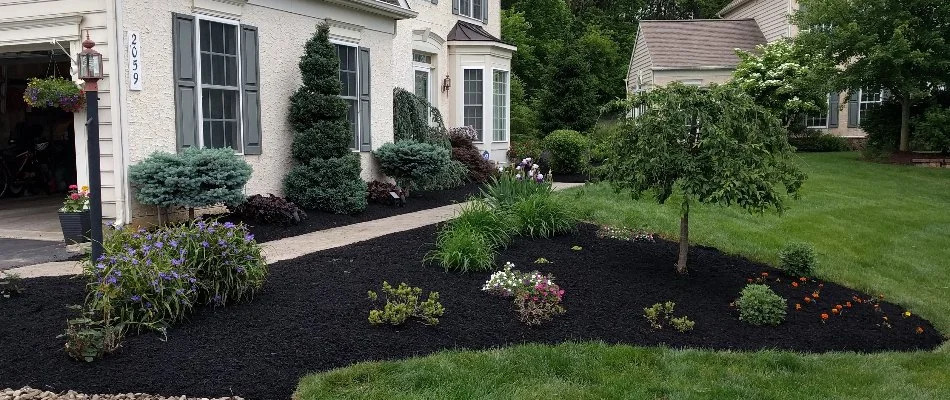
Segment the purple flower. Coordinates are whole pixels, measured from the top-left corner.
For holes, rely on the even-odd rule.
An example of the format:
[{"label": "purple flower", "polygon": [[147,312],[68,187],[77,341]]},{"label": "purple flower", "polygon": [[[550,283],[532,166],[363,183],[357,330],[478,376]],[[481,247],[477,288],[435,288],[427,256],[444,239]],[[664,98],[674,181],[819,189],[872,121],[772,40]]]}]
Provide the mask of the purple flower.
[{"label": "purple flower", "polygon": [[100,270],[104,270],[105,269],[105,265],[103,263],[99,263],[96,265],[96,269]]},{"label": "purple flower", "polygon": [[177,248],[178,246],[178,242],[176,240],[172,240],[168,243],[172,246],[170,247]]},{"label": "purple flower", "polygon": [[171,260],[171,263],[176,266],[180,266],[184,260],[176,258]]},{"label": "purple flower", "polygon": [[154,247],[157,249],[159,249],[163,248],[164,245],[163,242],[159,242],[161,241],[154,243]]},{"label": "purple flower", "polygon": [[246,234],[244,238],[245,242],[250,242],[254,240],[254,234]]},{"label": "purple flower", "polygon": [[152,304],[150,302],[146,302],[144,305],[146,309],[150,309],[152,308]]},{"label": "purple flower", "polygon": [[203,230],[206,226],[206,225],[203,221],[199,221],[197,224],[199,230]]},{"label": "purple flower", "polygon": [[219,239],[218,241],[218,245],[222,247],[224,247],[228,244],[227,243],[224,239]]},{"label": "purple flower", "polygon": [[139,263],[140,262],[136,259],[131,259],[131,263],[134,265],[138,265]]},{"label": "purple flower", "polygon": [[189,283],[195,283],[196,281],[196,279],[192,277],[189,277],[188,279]]},{"label": "purple flower", "polygon": [[223,224],[223,227],[229,229],[234,228],[237,226],[231,222],[227,222]]},{"label": "purple flower", "polygon": [[236,267],[235,269],[238,273],[242,274],[245,273],[245,268],[241,267]]},{"label": "purple flower", "polygon": [[209,247],[209,243],[207,241],[203,241],[200,243],[202,247],[207,248]]},{"label": "purple flower", "polygon": [[97,259],[97,261],[101,261],[105,260],[106,256],[104,255],[100,255]]},{"label": "purple flower", "polygon": [[134,302],[139,302],[141,300],[141,296],[138,295],[134,295],[130,297],[130,300]]},{"label": "purple flower", "polygon": [[184,290],[179,288],[179,289],[176,290],[176,294],[180,295],[184,295]]},{"label": "purple flower", "polygon": [[105,280],[107,284],[113,284],[117,283],[117,279],[115,276],[111,275],[109,275]]}]

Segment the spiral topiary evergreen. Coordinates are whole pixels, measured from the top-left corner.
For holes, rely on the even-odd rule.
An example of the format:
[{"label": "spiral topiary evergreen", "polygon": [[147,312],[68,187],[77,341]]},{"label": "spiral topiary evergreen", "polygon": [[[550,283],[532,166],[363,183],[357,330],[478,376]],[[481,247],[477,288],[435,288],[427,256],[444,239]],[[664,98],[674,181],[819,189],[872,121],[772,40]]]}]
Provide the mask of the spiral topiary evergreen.
[{"label": "spiral topiary evergreen", "polygon": [[315,35],[305,44],[305,52],[299,63],[303,84],[291,97],[289,121],[294,131],[291,153],[296,164],[284,179],[284,192],[288,199],[306,209],[315,209],[342,214],[354,214],[366,208],[367,185],[360,177],[360,158],[350,150],[351,131],[347,117],[347,103],[338,96],[342,88],[338,73],[339,60],[335,48],[328,40],[329,28],[327,24],[319,24]]}]

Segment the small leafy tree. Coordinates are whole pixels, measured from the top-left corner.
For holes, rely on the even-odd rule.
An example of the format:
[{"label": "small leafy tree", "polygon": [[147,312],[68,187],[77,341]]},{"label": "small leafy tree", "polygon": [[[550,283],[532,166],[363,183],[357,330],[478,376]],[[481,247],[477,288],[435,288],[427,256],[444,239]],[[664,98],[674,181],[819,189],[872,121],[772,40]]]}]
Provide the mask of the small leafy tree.
[{"label": "small leafy tree", "polygon": [[724,206],[737,205],[751,212],[763,212],[769,209],[784,211],[785,199],[778,186],[783,186],[788,194],[795,196],[806,176],[789,161],[793,150],[779,121],[771,112],[757,105],[751,97],[732,87],[715,85],[708,88],[699,88],[675,83],[666,87],[635,95],[624,104],[630,110],[636,110],[636,116],[623,121],[614,136],[610,154],[603,169],[604,176],[618,191],[626,189],[637,199],[646,192],[652,192],[659,203],[664,203],[677,193],[681,202],[680,245],[676,270],[681,274],[687,273],[689,211],[692,204],[718,204]]},{"label": "small leafy tree", "polygon": [[424,142],[444,144],[446,131],[443,118],[438,108],[431,105],[426,99],[416,95],[402,88],[396,87],[394,91],[394,108],[393,119],[394,137],[396,141],[409,139]]},{"label": "small leafy tree", "polygon": [[827,110],[828,94],[831,88],[827,83],[828,77],[832,75],[834,67],[817,56],[808,54],[795,46],[791,40],[784,39],[760,46],[753,52],[737,50],[740,61],[734,73],[731,83],[754,98],[757,103],[776,113],[786,127],[802,122],[806,116]]},{"label": "small leafy tree", "polygon": [[350,149],[352,134],[347,117],[347,103],[339,97],[341,85],[338,73],[339,60],[335,48],[329,41],[329,26],[321,23],[312,38],[306,43],[305,52],[299,63],[303,85],[291,97],[289,121],[295,132],[291,152],[296,164],[284,180],[285,193],[288,199],[304,208],[325,210],[340,214],[353,214],[366,208],[367,185],[360,177],[360,160]]},{"label": "small leafy tree", "polygon": [[796,40],[809,50],[824,55],[836,65],[843,67],[832,83],[839,89],[854,91],[861,88],[867,91],[888,90],[902,107],[899,150],[908,152],[910,141],[911,107],[915,103],[930,96],[935,88],[947,84],[950,78],[950,2],[944,0],[800,0],[800,10],[791,18],[802,30]]}]

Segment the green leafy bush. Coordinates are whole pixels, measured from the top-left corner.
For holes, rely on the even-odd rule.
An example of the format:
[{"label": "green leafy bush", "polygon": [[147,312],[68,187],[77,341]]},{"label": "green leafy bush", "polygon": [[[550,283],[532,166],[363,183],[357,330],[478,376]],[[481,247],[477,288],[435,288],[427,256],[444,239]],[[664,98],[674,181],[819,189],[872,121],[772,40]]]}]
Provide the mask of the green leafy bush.
[{"label": "green leafy bush", "polygon": [[842,137],[825,133],[819,130],[809,129],[804,129],[801,133],[790,135],[789,142],[799,152],[832,152],[849,151],[850,147],[846,139]]},{"label": "green leafy bush", "polygon": [[196,208],[221,204],[236,205],[245,201],[244,188],[252,173],[251,166],[229,148],[219,149],[208,149],[188,148],[178,154],[157,152],[129,168],[129,178],[132,186],[136,188],[136,199],[142,204],[166,207],[175,207]]},{"label": "green leafy bush", "polygon": [[656,303],[650,307],[644,308],[644,316],[653,328],[658,330],[667,326],[671,326],[678,331],[682,333],[692,330],[695,326],[695,322],[691,320],[686,316],[678,317],[673,317],[673,313],[675,308],[675,303],[671,301],[663,303]]},{"label": "green leafy bush", "polygon": [[142,327],[160,329],[179,320],[199,304],[223,305],[247,299],[262,287],[267,274],[267,267],[261,252],[261,247],[243,225],[228,223],[198,221],[164,227],[156,231],[120,229],[109,232],[104,242],[104,253],[100,259],[85,266],[85,275],[90,278],[86,308],[101,315],[112,315],[125,325],[137,329]]},{"label": "green leafy bush", "polygon": [[945,107],[935,106],[931,106],[917,122],[915,134],[913,135],[911,144],[913,148],[918,150],[935,151],[941,152],[946,154],[950,153],[950,106]]},{"label": "green leafy bush", "polygon": [[514,218],[519,233],[532,237],[539,237],[548,238],[560,233],[572,231],[577,223],[577,219],[571,210],[559,203],[551,193],[534,193],[514,203],[511,208],[511,212]]},{"label": "green leafy bush", "polygon": [[493,248],[490,240],[477,228],[467,224],[447,224],[439,231],[436,243],[436,248],[426,255],[424,261],[429,262],[437,262],[447,270],[452,269],[464,272],[471,271],[487,271],[492,269],[496,252]]},{"label": "green leafy bush", "polygon": [[294,166],[286,178],[284,184],[287,199],[304,208],[322,210],[340,214],[354,214],[364,210],[367,204],[367,184],[360,177],[360,158],[354,154],[328,159],[315,158],[308,163]]},{"label": "green leafy bush", "polygon": [[512,138],[509,149],[506,154],[509,160],[509,161],[517,163],[526,158],[533,157],[537,157],[542,151],[541,141],[533,137]]},{"label": "green leafy bush", "polygon": [[689,319],[685,316],[674,318],[670,318],[670,323],[678,332],[684,333],[693,330],[695,326],[695,322]]},{"label": "green leafy bush", "polygon": [[570,130],[556,130],[544,138],[542,145],[545,151],[551,151],[551,171],[555,173],[571,174],[583,171],[586,167],[588,159],[588,152],[590,144],[588,138],[576,131]]},{"label": "green leafy bush", "polygon": [[775,293],[772,289],[765,285],[761,284],[749,284],[742,290],[739,298],[736,302],[740,315],[739,319],[744,322],[757,326],[766,325],[779,325],[784,321],[786,314],[787,303],[785,299]]},{"label": "green leafy bush", "polygon": [[25,291],[21,276],[15,273],[7,273],[0,270],[0,298],[9,298],[21,294]]},{"label": "green leafy bush", "polygon": [[794,277],[809,277],[813,276],[814,269],[817,262],[816,257],[816,253],[813,246],[807,243],[789,243],[779,253],[781,268]]},{"label": "green leafy bush", "polygon": [[[374,152],[383,173],[394,179],[399,186],[408,191],[414,190],[420,186],[431,186],[460,172],[467,175],[467,169],[462,165],[463,171],[456,169],[446,174],[447,169],[454,168],[451,164],[450,151],[446,148],[413,140],[400,140],[393,143],[386,143]],[[456,176],[460,182],[460,177]]]},{"label": "green leafy bush", "polygon": [[295,133],[290,152],[296,164],[284,179],[284,193],[289,200],[306,209],[316,209],[341,214],[352,214],[365,210],[367,186],[360,176],[360,158],[351,151],[353,136],[347,115],[348,107],[346,101],[340,98],[339,59],[334,45],[329,42],[329,26],[322,22],[313,36],[306,44],[304,54],[298,64],[304,84],[291,97],[288,119]]},{"label": "green leafy bush", "polygon": [[[440,322],[438,318],[444,314],[444,309],[439,300],[439,292],[430,292],[427,299],[423,300],[422,295],[422,288],[412,287],[405,283],[400,283],[397,288],[393,288],[388,282],[384,281],[382,285],[382,291],[386,301],[382,309],[374,309],[369,312],[369,322],[374,325],[388,324],[393,325],[401,325],[410,318],[416,318],[426,325],[436,325]],[[378,300],[379,296],[375,291],[368,291],[368,298],[374,302]]]},{"label": "green leafy bush", "polygon": [[510,241],[514,231],[511,221],[511,216],[502,211],[491,208],[484,200],[477,199],[469,202],[463,205],[459,214],[449,224],[453,226],[467,225],[487,239],[492,247],[506,246]]},{"label": "green leafy bush", "polygon": [[548,182],[536,182],[536,180],[520,178],[516,174],[510,173],[504,173],[492,179],[488,185],[481,189],[481,195],[491,207],[501,210],[508,210],[518,201],[536,194],[553,193],[552,185]]}]

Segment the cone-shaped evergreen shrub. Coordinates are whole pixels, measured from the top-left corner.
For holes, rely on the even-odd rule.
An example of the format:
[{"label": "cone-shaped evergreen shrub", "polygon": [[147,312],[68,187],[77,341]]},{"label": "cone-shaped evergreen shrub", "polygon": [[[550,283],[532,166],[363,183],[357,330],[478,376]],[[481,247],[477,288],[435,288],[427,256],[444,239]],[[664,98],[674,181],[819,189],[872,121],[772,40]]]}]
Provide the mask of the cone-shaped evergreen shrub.
[{"label": "cone-shaped evergreen shrub", "polygon": [[335,47],[328,41],[329,27],[325,24],[320,24],[314,36],[305,44],[305,52],[299,63],[303,85],[291,97],[289,121],[294,131],[292,155],[296,165],[285,178],[284,189],[286,198],[304,208],[317,209],[342,214],[350,214],[362,211],[366,206],[367,185],[360,177],[360,157],[351,153],[350,144],[352,135],[347,117],[347,103],[339,97],[341,86],[338,73],[339,61]]}]

